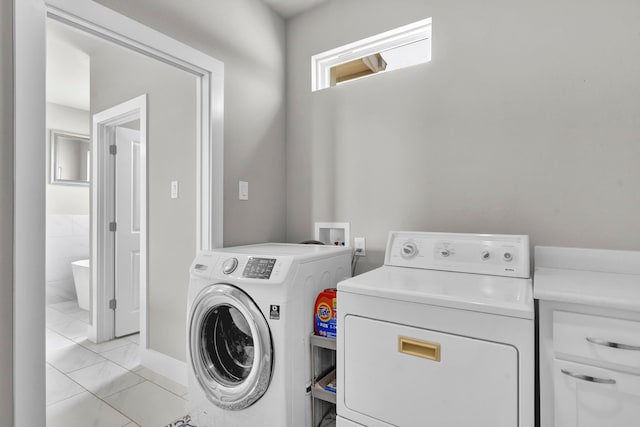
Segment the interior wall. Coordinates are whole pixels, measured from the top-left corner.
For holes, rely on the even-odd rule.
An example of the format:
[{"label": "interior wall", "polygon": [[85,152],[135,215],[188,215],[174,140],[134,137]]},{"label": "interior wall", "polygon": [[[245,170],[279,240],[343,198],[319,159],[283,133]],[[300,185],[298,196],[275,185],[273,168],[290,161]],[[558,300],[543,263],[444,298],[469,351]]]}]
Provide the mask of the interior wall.
[{"label": "interior wall", "polygon": [[13,426],[13,243],[13,113],[13,2],[9,0],[0,0],[0,160],[0,225],[0,413],[2,417],[1,425],[6,426]]},{"label": "interior wall", "polygon": [[[147,149],[148,203],[148,322],[147,327],[149,348],[181,360],[185,361],[185,346],[174,344],[185,342],[186,301],[188,282],[188,270],[196,252],[196,216],[197,212],[196,195],[197,180],[196,171],[197,160],[196,117],[196,78],[191,74],[158,61],[118,47],[101,48],[91,56],[91,110],[94,114],[146,93],[148,97]],[[179,197],[175,200],[170,198],[170,184],[175,180],[179,182]]]},{"label": "interior wall", "polygon": [[[314,221],[351,221],[351,235],[367,237],[367,255],[358,265],[360,272],[382,265],[386,237],[390,230],[406,230],[529,234],[534,245],[545,245],[640,250],[640,166],[640,3],[633,0],[610,2],[576,0],[531,2],[522,0],[457,1],[435,0],[334,0],[287,22],[287,68],[287,240],[294,241],[309,237]],[[433,17],[432,62],[311,93],[310,56],[426,17]]]},{"label": "interior wall", "polygon": [[[122,0],[95,0],[100,3],[193,47],[223,62],[225,67],[224,136],[224,246],[271,241],[285,241],[285,29],[284,21],[260,0],[224,0],[192,2],[186,8],[183,3],[170,0],[140,0],[133,2]],[[238,201],[238,184],[240,180],[249,182],[249,201]]]},{"label": "interior wall", "polygon": [[65,185],[51,184],[51,153],[50,130],[56,130],[85,135],[89,136],[91,123],[89,111],[82,110],[58,104],[47,102],[47,119],[46,151],[47,159],[47,215],[89,215],[90,202],[89,195],[89,186]]}]

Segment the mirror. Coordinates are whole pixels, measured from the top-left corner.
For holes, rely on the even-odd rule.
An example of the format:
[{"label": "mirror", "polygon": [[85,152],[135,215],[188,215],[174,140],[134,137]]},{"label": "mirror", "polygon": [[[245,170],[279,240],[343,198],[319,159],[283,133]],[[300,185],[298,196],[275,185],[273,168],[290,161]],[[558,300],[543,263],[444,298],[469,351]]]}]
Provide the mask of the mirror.
[{"label": "mirror", "polygon": [[89,185],[90,169],[89,165],[90,163],[90,140],[88,136],[59,131],[55,130],[51,130],[50,136],[51,146],[51,184],[78,185]]}]

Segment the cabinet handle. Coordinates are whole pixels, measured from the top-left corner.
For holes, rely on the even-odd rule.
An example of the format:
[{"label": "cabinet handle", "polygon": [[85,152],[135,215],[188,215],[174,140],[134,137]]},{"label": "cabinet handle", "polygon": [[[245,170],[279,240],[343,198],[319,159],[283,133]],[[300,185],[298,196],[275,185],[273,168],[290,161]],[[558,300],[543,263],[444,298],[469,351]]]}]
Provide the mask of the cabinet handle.
[{"label": "cabinet handle", "polygon": [[607,379],[599,378],[582,374],[577,374],[572,372],[565,369],[561,369],[561,372],[566,375],[570,376],[574,378],[586,381],[591,382],[602,384],[616,384],[616,380],[612,379]]},{"label": "cabinet handle", "polygon": [[586,340],[590,343],[607,347],[622,349],[627,350],[640,351],[640,346],[637,346],[619,343],[607,341],[602,339],[587,337]]}]

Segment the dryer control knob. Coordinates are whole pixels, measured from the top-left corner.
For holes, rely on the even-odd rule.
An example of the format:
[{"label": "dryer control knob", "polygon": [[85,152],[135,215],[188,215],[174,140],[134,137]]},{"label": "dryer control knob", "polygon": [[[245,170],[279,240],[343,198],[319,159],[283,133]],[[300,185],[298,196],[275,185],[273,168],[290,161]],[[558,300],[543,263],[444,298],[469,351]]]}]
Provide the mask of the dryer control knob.
[{"label": "dryer control knob", "polygon": [[222,272],[226,275],[230,274],[235,271],[238,265],[238,260],[235,258],[229,258],[223,263],[222,268]]},{"label": "dryer control knob", "polygon": [[401,254],[403,258],[408,258],[406,259],[412,258],[416,256],[418,252],[418,249],[416,244],[412,242],[405,242],[402,246],[401,250]]},{"label": "dryer control knob", "polygon": [[490,252],[487,250],[483,250],[481,254],[482,259],[485,260],[489,260],[490,256]]},{"label": "dryer control knob", "polygon": [[511,262],[513,258],[513,255],[509,252],[505,252],[503,256],[504,261],[509,262]]}]

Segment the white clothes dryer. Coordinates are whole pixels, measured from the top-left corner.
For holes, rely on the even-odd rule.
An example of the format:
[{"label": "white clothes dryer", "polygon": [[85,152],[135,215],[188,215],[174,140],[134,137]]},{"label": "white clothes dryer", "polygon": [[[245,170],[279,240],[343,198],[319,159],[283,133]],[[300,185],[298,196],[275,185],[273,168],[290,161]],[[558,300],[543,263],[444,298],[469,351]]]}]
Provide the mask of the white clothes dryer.
[{"label": "white clothes dryer", "polygon": [[267,243],[256,245],[234,247],[199,253],[190,268],[187,317],[187,356],[192,422],[199,427],[217,427],[262,426],[295,427],[309,425],[311,404],[308,389],[310,382],[310,335],[313,331],[313,309],[316,295],[325,288],[335,287],[338,281],[351,277],[351,248],[329,246]]},{"label": "white clothes dryer", "polygon": [[384,266],[339,283],[337,303],[337,427],[369,426],[508,427],[534,427],[535,376],[534,307],[530,274],[529,241],[527,236],[391,232],[387,243]]}]

